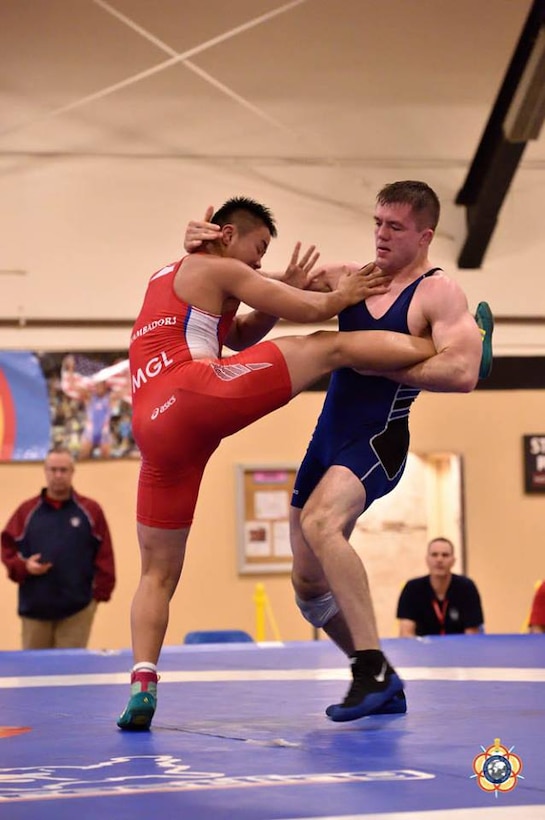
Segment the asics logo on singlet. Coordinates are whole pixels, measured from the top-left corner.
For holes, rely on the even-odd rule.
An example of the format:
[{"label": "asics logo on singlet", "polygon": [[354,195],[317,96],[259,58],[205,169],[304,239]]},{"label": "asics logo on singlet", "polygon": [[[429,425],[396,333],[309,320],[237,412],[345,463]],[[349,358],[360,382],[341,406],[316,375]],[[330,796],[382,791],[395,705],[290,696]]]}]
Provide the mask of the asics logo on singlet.
[{"label": "asics logo on singlet", "polygon": [[228,364],[222,365],[212,363],[211,366],[216,376],[223,381],[230,381],[245,375],[253,371],[264,369],[273,366],[269,363]]},{"label": "asics logo on singlet", "polygon": [[177,400],[173,394],[165,403],[160,406],[155,408],[152,412],[150,416],[151,420],[155,420],[159,415],[167,411]]},{"label": "asics logo on singlet", "polygon": [[135,393],[142,385],[147,383],[149,379],[153,378],[159,374],[164,368],[168,367],[168,365],[173,364],[173,360],[169,359],[166,352],[162,351],[160,355],[152,358],[147,362],[143,368],[139,368],[132,376],[132,392]]}]

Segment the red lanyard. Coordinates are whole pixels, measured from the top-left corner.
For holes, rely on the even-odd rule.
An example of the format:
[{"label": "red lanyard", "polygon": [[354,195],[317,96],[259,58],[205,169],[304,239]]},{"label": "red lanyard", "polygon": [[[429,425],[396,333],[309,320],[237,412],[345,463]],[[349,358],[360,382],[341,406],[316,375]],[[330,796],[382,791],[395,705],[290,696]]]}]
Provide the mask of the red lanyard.
[{"label": "red lanyard", "polygon": [[442,635],[446,634],[445,631],[445,625],[446,615],[448,607],[448,600],[445,598],[441,605],[436,599],[433,599],[432,604],[438,621],[440,625],[440,634]]}]

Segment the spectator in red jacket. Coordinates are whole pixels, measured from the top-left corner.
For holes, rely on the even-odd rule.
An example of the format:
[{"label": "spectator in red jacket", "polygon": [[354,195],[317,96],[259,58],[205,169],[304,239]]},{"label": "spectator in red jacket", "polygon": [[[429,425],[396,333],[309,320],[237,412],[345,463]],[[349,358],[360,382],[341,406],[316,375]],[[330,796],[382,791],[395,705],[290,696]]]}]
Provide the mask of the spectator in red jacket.
[{"label": "spectator in red jacket", "polygon": [[1,534],[1,558],[7,569],[8,577],[19,585],[18,611],[22,624],[22,649],[73,648],[86,648],[98,602],[109,601],[115,584],[115,564],[109,528],[103,510],[96,501],[80,495],[73,489],[74,459],[67,448],[57,447],[49,452],[45,460],[46,487],[38,495],[23,502],[14,512]]},{"label": "spectator in red jacket", "polygon": [[531,612],[529,622],[529,631],[533,633],[545,633],[545,580],[537,589],[533,598]]}]

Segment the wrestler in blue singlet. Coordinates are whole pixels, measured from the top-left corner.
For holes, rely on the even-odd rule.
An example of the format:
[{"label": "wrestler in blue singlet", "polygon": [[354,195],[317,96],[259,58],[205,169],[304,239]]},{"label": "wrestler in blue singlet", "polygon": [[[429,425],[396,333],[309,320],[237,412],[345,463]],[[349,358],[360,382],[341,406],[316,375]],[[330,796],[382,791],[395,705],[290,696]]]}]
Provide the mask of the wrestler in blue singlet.
[{"label": "wrestler in blue singlet", "polygon": [[[347,467],[362,481],[366,494],[366,510],[373,501],[390,492],[400,480],[405,467],[410,441],[408,419],[411,406],[420,391],[384,377],[362,375],[350,368],[342,368],[332,374],[325,401],[310,443],[297,475],[292,500],[293,507],[302,508],[328,468],[335,465]],[[419,282],[441,269],[433,268],[406,287],[382,317],[374,319],[364,301],[339,313],[339,330],[344,331],[367,330],[387,330],[409,334],[407,317],[410,304]]]}]

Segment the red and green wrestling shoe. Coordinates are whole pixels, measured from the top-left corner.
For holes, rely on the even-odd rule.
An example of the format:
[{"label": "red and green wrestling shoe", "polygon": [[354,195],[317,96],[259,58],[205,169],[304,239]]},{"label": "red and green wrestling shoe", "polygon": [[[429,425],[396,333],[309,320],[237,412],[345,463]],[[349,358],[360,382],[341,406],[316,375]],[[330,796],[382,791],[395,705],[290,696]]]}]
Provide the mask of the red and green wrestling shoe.
[{"label": "red and green wrestling shoe", "polygon": [[145,731],[149,730],[157,705],[157,688],[158,676],[155,671],[146,668],[131,671],[131,696],[125,709],[118,719],[116,724],[120,729],[131,731]]},{"label": "red and green wrestling shoe", "polygon": [[121,729],[131,731],[145,731],[149,730],[156,708],[156,698],[148,692],[138,692],[130,697],[129,701],[125,709],[117,721],[117,726]]}]

